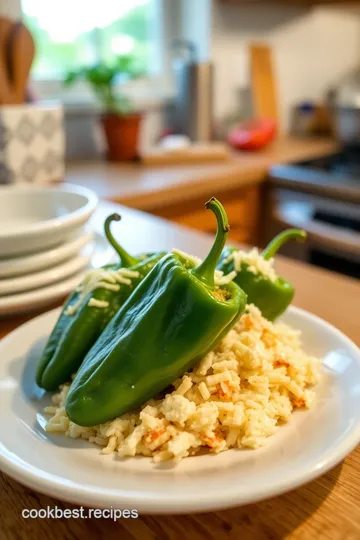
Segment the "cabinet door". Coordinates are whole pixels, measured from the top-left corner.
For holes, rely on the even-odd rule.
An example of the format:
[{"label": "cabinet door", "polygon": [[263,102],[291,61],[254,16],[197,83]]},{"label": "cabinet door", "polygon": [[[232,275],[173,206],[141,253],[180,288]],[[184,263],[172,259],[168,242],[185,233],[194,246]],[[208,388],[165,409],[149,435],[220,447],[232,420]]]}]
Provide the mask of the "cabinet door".
[{"label": "cabinet door", "polygon": [[[234,242],[243,243],[256,244],[258,237],[258,227],[260,196],[260,188],[258,187],[245,188],[238,190],[216,194],[217,198],[223,203],[227,213],[230,226],[229,240]],[[162,208],[156,214],[181,225],[212,234],[216,233],[216,221],[212,213],[204,208],[204,198],[201,198]]]}]

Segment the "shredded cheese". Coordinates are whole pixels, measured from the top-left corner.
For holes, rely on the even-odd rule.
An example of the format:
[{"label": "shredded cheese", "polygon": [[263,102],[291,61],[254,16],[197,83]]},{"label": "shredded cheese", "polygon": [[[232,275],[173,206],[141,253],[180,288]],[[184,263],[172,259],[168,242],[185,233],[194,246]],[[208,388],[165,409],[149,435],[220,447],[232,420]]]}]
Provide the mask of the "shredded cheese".
[{"label": "shredded cheese", "polygon": [[224,275],[225,274],[221,271],[217,270],[215,273],[215,284],[219,286],[228,284],[237,276],[237,272],[233,271],[228,274]]},{"label": "shredded cheese", "polygon": [[[226,285],[232,281],[236,277],[237,273],[235,270],[226,275],[220,270],[215,270],[215,277],[214,281],[216,286],[221,286]],[[171,252],[178,255],[182,258],[191,262],[195,266],[201,265],[202,260],[196,256],[190,255],[180,250],[174,248]]]},{"label": "shredded cheese", "polygon": [[191,262],[194,266],[198,266],[202,261],[201,259],[195,256],[187,254],[186,252],[174,248],[171,252],[181,257],[182,258],[187,260]]},{"label": "shredded cheese", "polygon": [[88,303],[88,306],[91,307],[106,308],[109,306],[109,302],[105,301],[103,301],[93,298],[91,298]]},{"label": "shredded cheese", "polygon": [[[68,306],[64,313],[69,316],[73,316],[76,313],[86,297],[93,291],[99,288],[103,288],[117,293],[120,289],[121,284],[130,286],[132,282],[132,278],[136,278],[140,275],[138,271],[122,268],[117,270],[105,269],[94,269],[87,272],[83,281],[76,290],[80,293],[77,301],[72,305]],[[90,299],[87,305],[94,307],[108,307],[108,302],[104,302],[94,299]]]},{"label": "shredded cheese", "polygon": [[275,281],[277,279],[277,275],[274,268],[274,259],[265,260],[259,252],[257,248],[253,248],[248,252],[237,250],[233,252],[226,258],[225,263],[229,263],[232,259],[234,263],[234,271],[237,273],[241,271],[242,264],[246,264],[248,267],[248,271],[254,274],[259,274],[267,278],[271,281]]}]

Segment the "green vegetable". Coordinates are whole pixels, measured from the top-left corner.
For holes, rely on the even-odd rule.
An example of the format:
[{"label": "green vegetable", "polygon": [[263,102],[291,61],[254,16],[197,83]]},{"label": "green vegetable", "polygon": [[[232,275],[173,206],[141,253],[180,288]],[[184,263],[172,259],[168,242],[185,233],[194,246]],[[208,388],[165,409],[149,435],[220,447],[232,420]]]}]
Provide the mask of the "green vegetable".
[{"label": "green vegetable", "polygon": [[[234,280],[246,293],[248,297],[248,304],[253,303],[259,308],[263,316],[272,322],[283,313],[292,301],[294,294],[294,288],[291,283],[279,276],[273,281],[260,273],[255,274],[250,271],[247,263],[241,261],[240,271],[238,271]],[[275,237],[260,255],[266,260],[270,260],[284,243],[292,239],[303,241],[306,237],[306,232],[298,229],[288,229]],[[239,250],[234,247],[226,247],[223,252],[217,268],[227,274],[235,270],[236,265],[233,257]]]},{"label": "green vegetable", "polygon": [[132,54],[124,54],[117,57],[113,57],[110,62],[101,61],[91,66],[84,66],[68,72],[64,80],[64,86],[69,87],[81,80],[87,82],[94,93],[107,113],[114,113],[124,115],[131,113],[134,108],[132,100],[123,92],[119,91],[119,78],[127,80],[136,79],[144,75],[146,69],[146,65],[140,65],[140,59]]},{"label": "green vegetable", "polygon": [[221,204],[214,197],[205,206],[216,214],[218,226],[215,242],[206,259],[198,266],[190,259],[175,253],[169,254],[160,260],[114,317],[86,357],[71,386],[66,401],[66,412],[71,420],[82,426],[90,426],[110,420],[139,406],[163,390],[177,378],[193,367],[195,363],[217,344],[222,337],[229,331],[244,311],[246,304],[246,295],[235,283],[217,287],[214,282],[214,273],[229,230],[226,214]]},{"label": "green vegetable", "polygon": [[165,253],[149,254],[145,256],[133,257],[126,252],[115,240],[110,231],[110,222],[121,219],[118,214],[113,214],[106,219],[104,227],[107,238],[119,255],[121,263],[104,267],[102,269],[89,271],[80,288],[73,292],[67,301],[54,328],[38,364],[36,379],[37,385],[49,391],[56,390],[59,385],[69,380],[78,369],[85,356],[115,314],[145,276]]}]

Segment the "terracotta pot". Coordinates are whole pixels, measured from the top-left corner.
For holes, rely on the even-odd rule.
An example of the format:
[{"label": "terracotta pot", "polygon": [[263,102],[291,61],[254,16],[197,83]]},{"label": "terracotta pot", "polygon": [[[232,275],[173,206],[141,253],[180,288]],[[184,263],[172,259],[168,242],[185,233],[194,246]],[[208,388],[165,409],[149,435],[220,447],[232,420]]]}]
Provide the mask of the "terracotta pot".
[{"label": "terracotta pot", "polygon": [[135,159],[138,155],[138,142],[142,115],[138,114],[123,116],[115,114],[105,114],[101,116],[101,120],[107,141],[108,148],[108,152],[107,156],[110,161],[127,161]]}]

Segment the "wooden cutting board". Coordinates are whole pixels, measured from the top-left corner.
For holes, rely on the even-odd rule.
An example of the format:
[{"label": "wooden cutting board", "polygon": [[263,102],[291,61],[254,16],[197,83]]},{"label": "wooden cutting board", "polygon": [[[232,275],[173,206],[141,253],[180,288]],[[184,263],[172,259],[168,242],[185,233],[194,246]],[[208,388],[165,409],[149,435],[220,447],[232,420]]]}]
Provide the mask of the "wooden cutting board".
[{"label": "wooden cutting board", "polygon": [[265,44],[251,43],[249,47],[251,79],[251,88],[253,111],[253,116],[257,118],[271,118],[278,121],[278,109],[277,92],[274,69],[272,52],[271,47]]},{"label": "wooden cutting board", "polygon": [[187,147],[176,149],[165,149],[161,148],[155,149],[145,152],[141,155],[141,162],[145,165],[169,165],[199,163],[203,163],[215,161],[225,161],[229,159],[231,154],[227,144],[215,142],[213,143],[195,143]]}]

